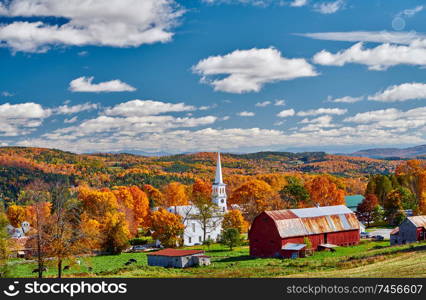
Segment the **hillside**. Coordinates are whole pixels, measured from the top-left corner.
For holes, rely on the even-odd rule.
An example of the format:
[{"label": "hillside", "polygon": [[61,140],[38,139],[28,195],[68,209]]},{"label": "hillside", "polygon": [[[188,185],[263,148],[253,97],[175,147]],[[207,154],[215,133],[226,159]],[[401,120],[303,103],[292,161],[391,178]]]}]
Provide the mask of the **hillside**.
[{"label": "hillside", "polygon": [[[155,157],[149,157],[131,154],[78,154],[52,149],[13,147],[1,147],[0,152],[0,196],[7,201],[15,199],[17,194],[21,188],[37,177],[47,182],[66,181],[73,185],[84,183],[97,187],[120,185],[133,185],[150,184],[156,187],[175,181],[190,185],[196,177],[208,180],[213,180],[216,157],[215,153],[202,153],[184,154]],[[222,163],[225,180],[231,176],[250,176],[269,173],[290,173],[294,172],[313,173],[326,173],[347,178],[365,178],[371,174],[387,174],[392,172],[401,161],[395,160],[384,160],[350,156],[330,155],[323,152],[308,152],[300,153],[278,152],[260,152],[248,154],[222,154]]]},{"label": "hillside", "polygon": [[398,149],[400,148],[377,148],[362,150],[353,153],[350,155],[357,156],[375,158],[409,158],[426,157],[426,145],[420,145],[420,146]]}]

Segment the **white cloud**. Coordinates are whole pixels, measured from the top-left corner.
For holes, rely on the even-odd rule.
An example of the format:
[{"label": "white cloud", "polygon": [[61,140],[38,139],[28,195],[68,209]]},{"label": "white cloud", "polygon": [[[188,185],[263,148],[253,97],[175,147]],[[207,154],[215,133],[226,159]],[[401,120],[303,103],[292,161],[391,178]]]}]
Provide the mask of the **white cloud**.
[{"label": "white cloud", "polygon": [[255,106],[260,107],[265,107],[271,104],[273,102],[269,101],[262,101],[264,102],[259,102],[255,104]]},{"label": "white cloud", "polygon": [[51,115],[52,113],[50,109],[45,109],[39,104],[31,102],[26,103],[14,104],[6,103],[0,105],[0,136],[13,136],[24,135],[29,133],[33,131],[42,124],[43,120]]},{"label": "white cloud", "polygon": [[75,79],[70,82],[69,90],[73,92],[93,92],[97,93],[104,92],[122,92],[129,91],[127,92],[135,91],[135,88],[119,80],[114,80],[98,83],[96,84],[92,83],[94,77],[80,77]]},{"label": "white cloud", "polygon": [[420,5],[410,9],[406,9],[402,11],[398,14],[398,16],[411,17],[412,17],[423,10],[424,8],[424,6],[422,5]]},{"label": "white cloud", "polygon": [[286,104],[285,100],[281,99],[276,99],[274,105],[277,106],[285,106]]},{"label": "white cloud", "polygon": [[327,102],[340,103],[355,103],[363,100],[364,98],[363,96],[357,97],[346,96],[338,98],[334,98],[328,95]]},{"label": "white cloud", "polygon": [[202,111],[212,109],[217,107],[217,104],[211,104],[213,105],[200,106],[198,109]]},{"label": "white cloud", "polygon": [[340,41],[355,42],[363,42],[384,43],[388,43],[401,44],[408,45],[418,40],[422,40],[426,39],[426,35],[416,32],[412,31],[408,32],[388,31],[351,31],[349,32],[325,32],[313,33],[295,34],[297,35],[320,40]]},{"label": "white cloud", "polygon": [[300,131],[316,131],[320,130],[323,128],[337,127],[333,124],[330,122],[333,120],[332,116],[326,115],[317,118],[311,119],[304,119],[299,123],[306,124],[310,124],[306,126],[301,128]]},{"label": "white cloud", "polygon": [[290,6],[295,7],[300,7],[304,6],[308,4],[308,0],[293,0],[290,4]]},{"label": "white cloud", "polygon": [[6,97],[12,97],[13,95],[13,94],[7,91],[2,91],[1,94],[1,96]]},{"label": "white cloud", "polygon": [[[184,11],[179,8],[174,0],[91,0],[75,0],[71,1],[63,0],[12,0],[0,7],[0,15],[10,18],[12,23],[0,25],[0,41],[15,51],[36,52],[45,52],[51,47],[56,45],[75,46],[91,45],[119,47],[135,47],[145,44],[170,41],[173,35],[171,31]],[[63,24],[51,24],[43,21],[48,17],[62,18],[68,21]],[[19,21],[15,18],[33,17],[38,21]]]},{"label": "white cloud", "polygon": [[127,116],[125,117],[139,116],[158,115],[158,114],[174,112],[193,111],[197,109],[194,106],[190,106],[183,103],[168,103],[159,101],[149,100],[139,100],[137,99],[122,103],[121,103],[111,108],[106,109],[105,112],[106,115],[117,116]]},{"label": "white cloud", "polygon": [[79,119],[77,118],[79,117],[75,116],[69,119],[65,119],[64,122],[65,124],[69,124],[74,123]]},{"label": "white cloud", "polygon": [[255,113],[246,111],[243,111],[236,114],[239,116],[244,117],[251,117],[255,116]]},{"label": "white cloud", "polygon": [[334,54],[324,50],[318,53],[313,57],[313,61],[318,64],[332,66],[342,66],[348,63],[354,63],[367,65],[370,70],[385,70],[390,67],[401,64],[422,66],[426,66],[426,48],[414,43],[407,46],[402,46],[387,44],[383,44],[371,49],[367,49],[363,47],[363,43],[358,43],[347,49]]},{"label": "white cloud", "polygon": [[410,129],[420,128],[426,125],[426,107],[421,107],[403,111],[393,108],[386,109],[366,112],[357,114],[344,120],[346,122],[352,122],[360,124],[368,124],[369,128],[381,128],[390,129],[388,128],[396,129],[400,132],[404,132]]},{"label": "white cloud", "polygon": [[297,112],[297,116],[305,117],[306,116],[315,116],[324,114],[341,115],[345,114],[347,113],[347,109],[331,108],[318,108],[320,109],[315,109]]},{"label": "white cloud", "polygon": [[390,102],[405,101],[415,99],[426,99],[426,84],[420,83],[405,83],[403,84],[390,86],[386,90],[379,92],[374,95],[368,97],[369,100],[385,102]]},{"label": "white cloud", "polygon": [[316,3],[314,6],[314,10],[322,14],[331,14],[335,13],[340,10],[344,8],[345,4],[345,1],[341,0],[336,0],[338,1],[328,2]]},{"label": "white cloud", "polygon": [[56,114],[72,114],[81,112],[86,111],[94,110],[99,108],[99,105],[94,103],[87,102],[87,103],[71,106],[70,106],[67,104],[60,106],[52,110]]},{"label": "white cloud", "polygon": [[282,118],[293,116],[295,115],[295,113],[294,109],[286,109],[288,110],[283,110],[276,115],[279,117],[284,117]]},{"label": "white cloud", "polygon": [[[274,48],[258,49],[254,48],[249,50],[236,50],[229,54],[222,56],[211,56],[199,62],[193,67],[193,71],[201,75],[202,79],[201,81],[212,85],[216,91],[220,91],[234,93],[257,92],[261,90],[264,84],[278,81],[289,80],[302,77],[309,77],[318,75],[312,66],[304,59],[289,59],[282,56],[280,51]],[[216,79],[209,79],[208,77],[222,74],[229,75],[224,78]]]}]

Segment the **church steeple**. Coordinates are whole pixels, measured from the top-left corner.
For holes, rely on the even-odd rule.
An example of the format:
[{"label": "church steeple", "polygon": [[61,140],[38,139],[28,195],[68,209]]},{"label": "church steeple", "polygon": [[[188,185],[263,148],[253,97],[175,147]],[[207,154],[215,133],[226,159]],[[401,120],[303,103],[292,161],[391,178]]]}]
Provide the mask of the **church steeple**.
[{"label": "church steeple", "polygon": [[221,165],[220,152],[218,152],[217,157],[216,172],[215,179],[214,183],[217,184],[223,184],[222,172]]},{"label": "church steeple", "polygon": [[226,204],[227,197],[226,190],[226,186],[223,182],[221,163],[220,153],[218,151],[216,170],[215,179],[214,183],[212,187],[212,199],[215,204],[218,205],[222,212],[226,212],[227,208],[227,202]]}]

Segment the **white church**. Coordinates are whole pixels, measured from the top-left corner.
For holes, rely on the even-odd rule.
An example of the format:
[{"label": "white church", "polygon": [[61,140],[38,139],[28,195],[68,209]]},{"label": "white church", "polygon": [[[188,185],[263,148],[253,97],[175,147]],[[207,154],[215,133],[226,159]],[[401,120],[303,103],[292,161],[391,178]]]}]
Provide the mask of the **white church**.
[{"label": "white church", "polygon": [[[227,211],[227,205],[226,184],[223,183],[222,171],[221,166],[220,153],[218,153],[216,171],[215,180],[212,189],[212,201],[218,206],[217,216],[211,219],[206,229],[206,240],[211,240],[216,241],[219,237],[221,232],[223,216]],[[169,212],[177,214],[181,216],[185,226],[183,242],[185,246],[190,246],[204,243],[203,238],[204,234],[201,222],[193,217],[193,215],[198,213],[198,209],[192,205],[186,205],[184,206],[173,206],[166,208]]]}]

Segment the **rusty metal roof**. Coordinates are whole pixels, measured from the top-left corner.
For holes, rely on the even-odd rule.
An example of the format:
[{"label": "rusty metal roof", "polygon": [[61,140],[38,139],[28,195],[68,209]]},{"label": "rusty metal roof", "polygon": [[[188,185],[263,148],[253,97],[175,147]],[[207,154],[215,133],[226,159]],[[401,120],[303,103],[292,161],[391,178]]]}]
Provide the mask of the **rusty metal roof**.
[{"label": "rusty metal roof", "polygon": [[350,209],[340,204],[339,206],[319,207],[300,209],[295,209],[264,212],[273,219],[275,223],[281,238],[293,237],[331,232],[335,232],[351,230],[359,230],[359,222],[354,213]]},{"label": "rusty metal roof", "polygon": [[407,218],[417,227],[425,227],[426,229],[426,216],[412,216]]}]

